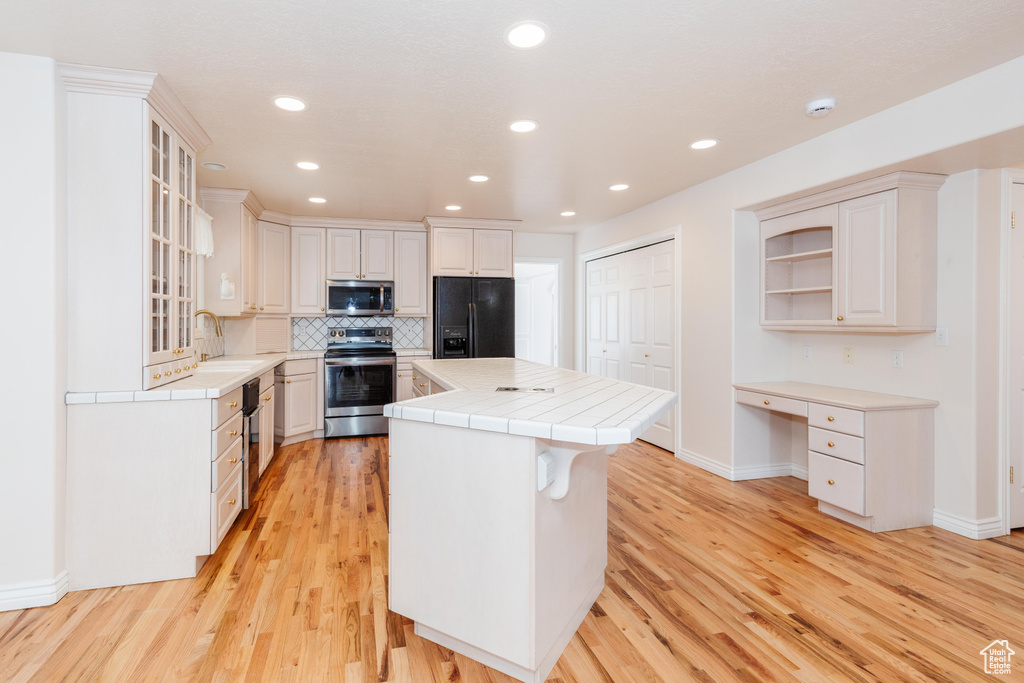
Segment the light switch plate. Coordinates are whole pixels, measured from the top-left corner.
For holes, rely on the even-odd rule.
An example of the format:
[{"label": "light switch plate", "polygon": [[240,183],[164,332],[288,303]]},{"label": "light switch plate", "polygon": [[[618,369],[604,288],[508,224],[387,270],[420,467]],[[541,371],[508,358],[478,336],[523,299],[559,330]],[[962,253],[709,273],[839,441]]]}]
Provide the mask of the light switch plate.
[{"label": "light switch plate", "polygon": [[949,335],[948,328],[937,328],[935,332],[935,346],[949,346]]},{"label": "light switch plate", "polygon": [[803,360],[810,360],[812,356],[812,350],[810,345],[804,345],[802,351],[802,356]]},{"label": "light switch plate", "polygon": [[892,367],[897,368],[904,368],[904,354],[903,350],[892,350]]},{"label": "light switch plate", "polygon": [[854,347],[844,347],[843,354],[844,364],[854,364]]}]

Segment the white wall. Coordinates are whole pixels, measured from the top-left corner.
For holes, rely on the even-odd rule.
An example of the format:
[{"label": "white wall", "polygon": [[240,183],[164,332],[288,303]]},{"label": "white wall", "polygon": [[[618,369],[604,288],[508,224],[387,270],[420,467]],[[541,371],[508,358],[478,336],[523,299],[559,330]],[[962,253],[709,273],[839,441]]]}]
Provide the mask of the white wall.
[{"label": "white wall", "polygon": [[574,247],[574,236],[570,235],[516,232],[514,238],[514,257],[516,261],[555,261],[559,263],[559,308],[560,322],[558,367],[573,368],[574,330],[574,266],[575,262]]},{"label": "white wall", "polygon": [[65,491],[66,291],[66,96],[56,75],[56,64],[50,59],[0,53],[0,204],[3,208],[4,234],[8,250],[0,276],[0,288],[4,293],[6,334],[0,335],[0,354],[6,361],[0,398],[0,432],[4,437],[0,453],[0,610],[53,603],[66,589],[65,556]]},{"label": "white wall", "polygon": [[[577,255],[678,225],[682,225],[682,290],[680,294],[682,391],[681,455],[727,469],[769,462],[764,437],[768,419],[740,412],[733,402],[731,382],[783,379],[794,373],[804,380],[850,384],[928,397],[937,391],[950,403],[937,414],[937,441],[947,437],[972,443],[942,445],[937,470],[936,509],[978,520],[996,514],[992,462],[985,435],[974,432],[976,417],[989,413],[972,397],[966,407],[955,393],[967,384],[973,389],[991,384],[991,367],[982,383],[969,360],[975,351],[962,335],[998,339],[998,323],[987,308],[977,309],[972,299],[980,278],[987,278],[982,303],[991,303],[992,251],[990,225],[976,235],[986,239],[983,262],[974,258],[970,242],[978,214],[999,197],[996,192],[978,207],[975,198],[985,174],[954,177],[942,193],[942,252],[950,261],[942,265],[939,324],[959,326],[971,307],[984,313],[981,328],[960,329],[957,344],[937,352],[926,337],[884,337],[843,334],[830,336],[826,342],[812,335],[763,332],[757,324],[757,222],[741,208],[896,165],[959,145],[1024,127],[1024,90],[1010,86],[1024,80],[1024,58],[1019,58],[663,199],[577,234]],[[850,345],[863,347],[853,374],[833,365],[835,349]],[[908,353],[908,367],[895,377],[887,369],[889,352],[898,341]],[[808,338],[821,348],[807,367],[797,366],[793,359]],[[952,372],[946,365],[947,360],[959,364]]]}]

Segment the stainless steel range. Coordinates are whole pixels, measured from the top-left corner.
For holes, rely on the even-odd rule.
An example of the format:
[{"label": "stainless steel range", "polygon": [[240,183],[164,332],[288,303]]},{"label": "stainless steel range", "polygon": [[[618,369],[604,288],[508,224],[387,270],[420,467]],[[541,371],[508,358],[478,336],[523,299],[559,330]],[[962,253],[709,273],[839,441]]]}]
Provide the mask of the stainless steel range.
[{"label": "stainless steel range", "polygon": [[334,329],[330,332],[328,348],[325,354],[325,437],[340,437],[383,434],[388,433],[388,420],[383,414],[383,406],[394,401],[397,382],[396,354],[392,347],[392,327],[366,327]]}]

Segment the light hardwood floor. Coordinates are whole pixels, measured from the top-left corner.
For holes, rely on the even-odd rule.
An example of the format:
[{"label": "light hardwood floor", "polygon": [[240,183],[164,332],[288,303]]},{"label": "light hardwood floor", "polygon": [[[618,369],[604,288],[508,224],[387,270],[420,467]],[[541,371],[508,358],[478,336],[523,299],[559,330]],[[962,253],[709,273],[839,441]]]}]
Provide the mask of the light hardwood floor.
[{"label": "light hardwood floor", "polygon": [[[606,587],[548,681],[986,681],[979,651],[994,639],[1008,639],[1019,653],[1015,671],[1024,673],[1024,533],[988,541],[972,541],[932,527],[873,535],[817,513],[802,481],[790,478],[731,483],[674,459],[668,453],[638,442],[611,456],[609,471],[609,563]],[[386,438],[306,442],[282,448],[268,471],[256,506],[239,520],[221,547],[195,579],[73,593],[54,606],[0,614],[0,681],[491,681],[504,683],[512,679],[413,635],[411,623],[387,610],[387,513]]]}]

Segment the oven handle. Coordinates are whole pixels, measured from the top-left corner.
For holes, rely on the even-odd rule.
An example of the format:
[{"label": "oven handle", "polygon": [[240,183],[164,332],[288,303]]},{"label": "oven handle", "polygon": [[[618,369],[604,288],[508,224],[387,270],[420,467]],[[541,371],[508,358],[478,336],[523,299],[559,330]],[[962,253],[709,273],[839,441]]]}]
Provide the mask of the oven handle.
[{"label": "oven handle", "polygon": [[390,359],[376,360],[348,359],[349,360],[326,360],[324,365],[333,367],[340,366],[354,366],[393,365],[397,362],[395,358],[388,358]]}]

